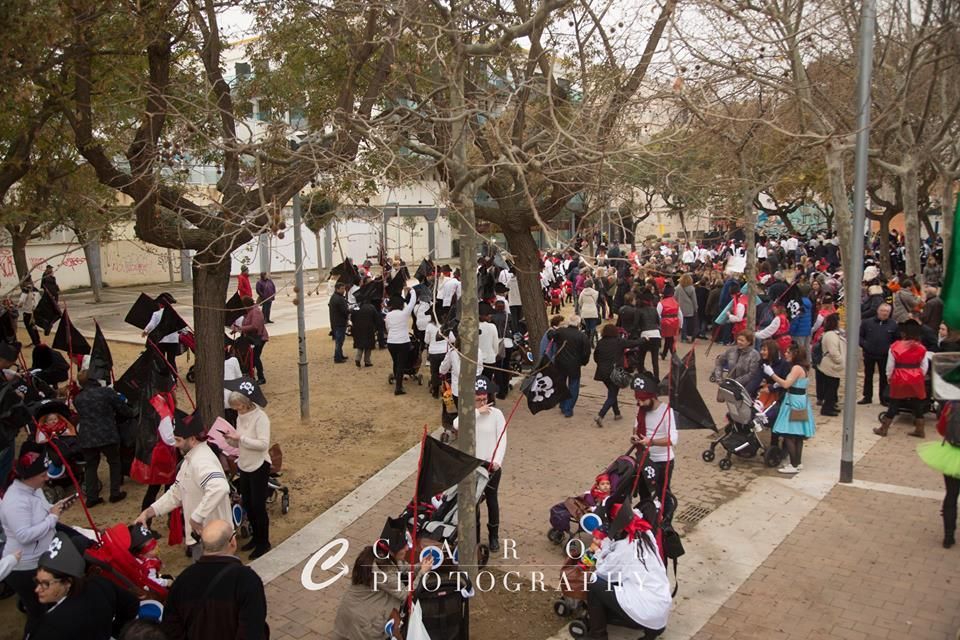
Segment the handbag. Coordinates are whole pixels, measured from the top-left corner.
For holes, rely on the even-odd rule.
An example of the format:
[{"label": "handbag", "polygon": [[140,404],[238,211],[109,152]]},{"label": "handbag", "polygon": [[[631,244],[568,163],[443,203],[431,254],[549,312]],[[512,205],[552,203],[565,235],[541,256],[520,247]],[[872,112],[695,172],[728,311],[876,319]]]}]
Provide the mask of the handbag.
[{"label": "handbag", "polygon": [[621,365],[615,365],[612,370],[610,376],[610,382],[620,388],[626,388],[632,385],[635,374]]},{"label": "handbag", "polygon": [[806,422],[809,416],[807,409],[790,409],[789,420],[792,422]]}]

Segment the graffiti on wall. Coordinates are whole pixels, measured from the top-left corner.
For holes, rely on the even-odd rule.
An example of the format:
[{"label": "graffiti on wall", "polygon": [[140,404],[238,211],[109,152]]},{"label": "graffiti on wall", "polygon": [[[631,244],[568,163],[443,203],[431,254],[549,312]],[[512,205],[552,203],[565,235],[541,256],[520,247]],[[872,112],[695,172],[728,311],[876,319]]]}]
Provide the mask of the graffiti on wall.
[{"label": "graffiti on wall", "polygon": [[[0,276],[5,277],[16,277],[17,275],[12,251],[9,249],[0,249]],[[76,256],[68,255],[62,257],[59,263],[53,260],[52,264],[57,268],[65,268],[74,269],[86,265],[86,258],[82,256]],[[51,261],[45,258],[28,256],[27,260],[30,266],[31,270],[36,271],[38,267],[41,267]]]}]

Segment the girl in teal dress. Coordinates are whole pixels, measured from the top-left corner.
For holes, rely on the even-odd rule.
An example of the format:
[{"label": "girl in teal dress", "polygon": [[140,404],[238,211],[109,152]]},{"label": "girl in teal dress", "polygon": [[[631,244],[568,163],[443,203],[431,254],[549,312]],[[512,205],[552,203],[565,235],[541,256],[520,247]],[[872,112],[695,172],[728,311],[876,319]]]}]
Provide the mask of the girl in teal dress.
[{"label": "girl in teal dress", "polygon": [[[777,471],[787,474],[797,474],[802,468],[802,454],[804,441],[815,434],[815,424],[807,393],[809,363],[807,359],[806,350],[801,348],[795,343],[791,343],[784,355],[785,360],[792,365],[786,379],[778,376],[770,365],[763,365],[763,372],[785,391],[780,409],[772,431],[781,436],[789,457],[789,462]],[[801,421],[793,419],[796,412],[801,412],[804,417]]]}]

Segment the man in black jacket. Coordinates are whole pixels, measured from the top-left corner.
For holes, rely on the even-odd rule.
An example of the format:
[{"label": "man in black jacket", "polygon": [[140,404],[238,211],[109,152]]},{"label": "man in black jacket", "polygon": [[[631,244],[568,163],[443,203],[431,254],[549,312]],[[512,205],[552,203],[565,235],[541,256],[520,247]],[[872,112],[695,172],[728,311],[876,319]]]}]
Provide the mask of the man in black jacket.
[{"label": "man in black jacket", "polygon": [[342,282],[337,282],[334,292],[328,303],[330,324],[335,344],[334,363],[341,363],[347,360],[343,352],[343,346],[346,336],[346,332],[348,323],[349,305],[345,295],[346,291],[346,284]]},{"label": "man in black jacket", "polygon": [[888,400],[888,383],[886,373],[887,358],[890,346],[898,339],[898,325],[890,318],[891,312],[890,305],[884,303],[878,307],[875,317],[864,320],[860,328],[860,336],[859,343],[862,348],[865,368],[863,392],[863,398],[857,403],[862,405],[871,404],[873,396],[873,377],[875,367],[878,373],[880,383],[879,390],[881,404],[886,405]]},{"label": "man in black jacket", "polygon": [[122,474],[120,448],[121,439],[118,424],[118,419],[133,417],[134,412],[113,388],[101,386],[97,380],[89,379],[85,370],[77,377],[82,389],[73,402],[79,416],[78,425],[78,439],[85,460],[84,489],[87,507],[92,507],[102,503],[103,499],[99,496],[100,488],[97,473],[101,455],[105,456],[109,468],[110,502],[115,503],[125,498],[126,494],[121,488]]},{"label": "man in black jacket", "polygon": [[197,563],[186,568],[173,583],[166,601],[162,626],[170,640],[232,640],[236,638],[247,640],[264,640],[270,636],[266,621],[267,607],[263,583],[254,570],[245,566],[236,556],[237,546],[236,533],[228,523],[222,520],[214,520],[206,524],[201,535],[204,553]]},{"label": "man in black jacket", "polygon": [[575,315],[569,318],[566,326],[557,330],[554,335],[554,340],[556,351],[554,362],[558,370],[565,376],[570,395],[568,399],[560,402],[560,409],[564,416],[569,418],[573,416],[573,410],[578,398],[580,385],[581,367],[585,366],[589,361],[591,350],[590,340],[584,332],[579,329],[580,317]]},{"label": "man in black jacket", "polygon": [[617,327],[623,329],[627,334],[628,339],[637,339],[638,335],[638,323],[637,310],[634,304],[635,298],[634,293],[628,293],[624,295],[624,304],[619,310],[617,316]]}]

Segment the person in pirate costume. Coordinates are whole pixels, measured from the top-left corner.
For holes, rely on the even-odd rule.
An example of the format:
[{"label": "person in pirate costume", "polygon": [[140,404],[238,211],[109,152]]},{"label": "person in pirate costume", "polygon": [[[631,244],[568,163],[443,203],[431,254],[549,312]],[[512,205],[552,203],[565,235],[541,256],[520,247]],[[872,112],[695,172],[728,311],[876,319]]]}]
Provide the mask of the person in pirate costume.
[{"label": "person in pirate costume", "polygon": [[901,408],[908,408],[914,415],[914,430],[907,435],[924,438],[924,415],[926,408],[926,377],[929,366],[929,353],[920,341],[922,330],[920,323],[911,318],[900,324],[901,339],[892,344],[888,353],[886,369],[888,381],[889,403],[887,411],[880,416],[881,425],[873,430],[876,435],[886,436],[893,420]]},{"label": "person in pirate costume", "polygon": [[643,372],[634,379],[632,384],[638,408],[634,432],[631,436],[631,443],[646,447],[649,451],[648,460],[656,471],[656,496],[664,496],[664,490],[669,488],[675,465],[675,448],[678,441],[677,421],[675,413],[669,405],[659,400],[660,390],[656,379],[647,372]]},{"label": "person in pirate costume", "polygon": [[136,596],[103,577],[97,576],[85,576],[86,564],[80,552],[68,536],[59,532],[51,541],[48,547],[39,559],[39,566],[34,581],[36,594],[41,605],[49,607],[29,636],[29,640],[73,640],[79,638],[86,640],[108,640],[119,635],[119,630],[128,622],[136,618],[139,608],[139,602]]}]

